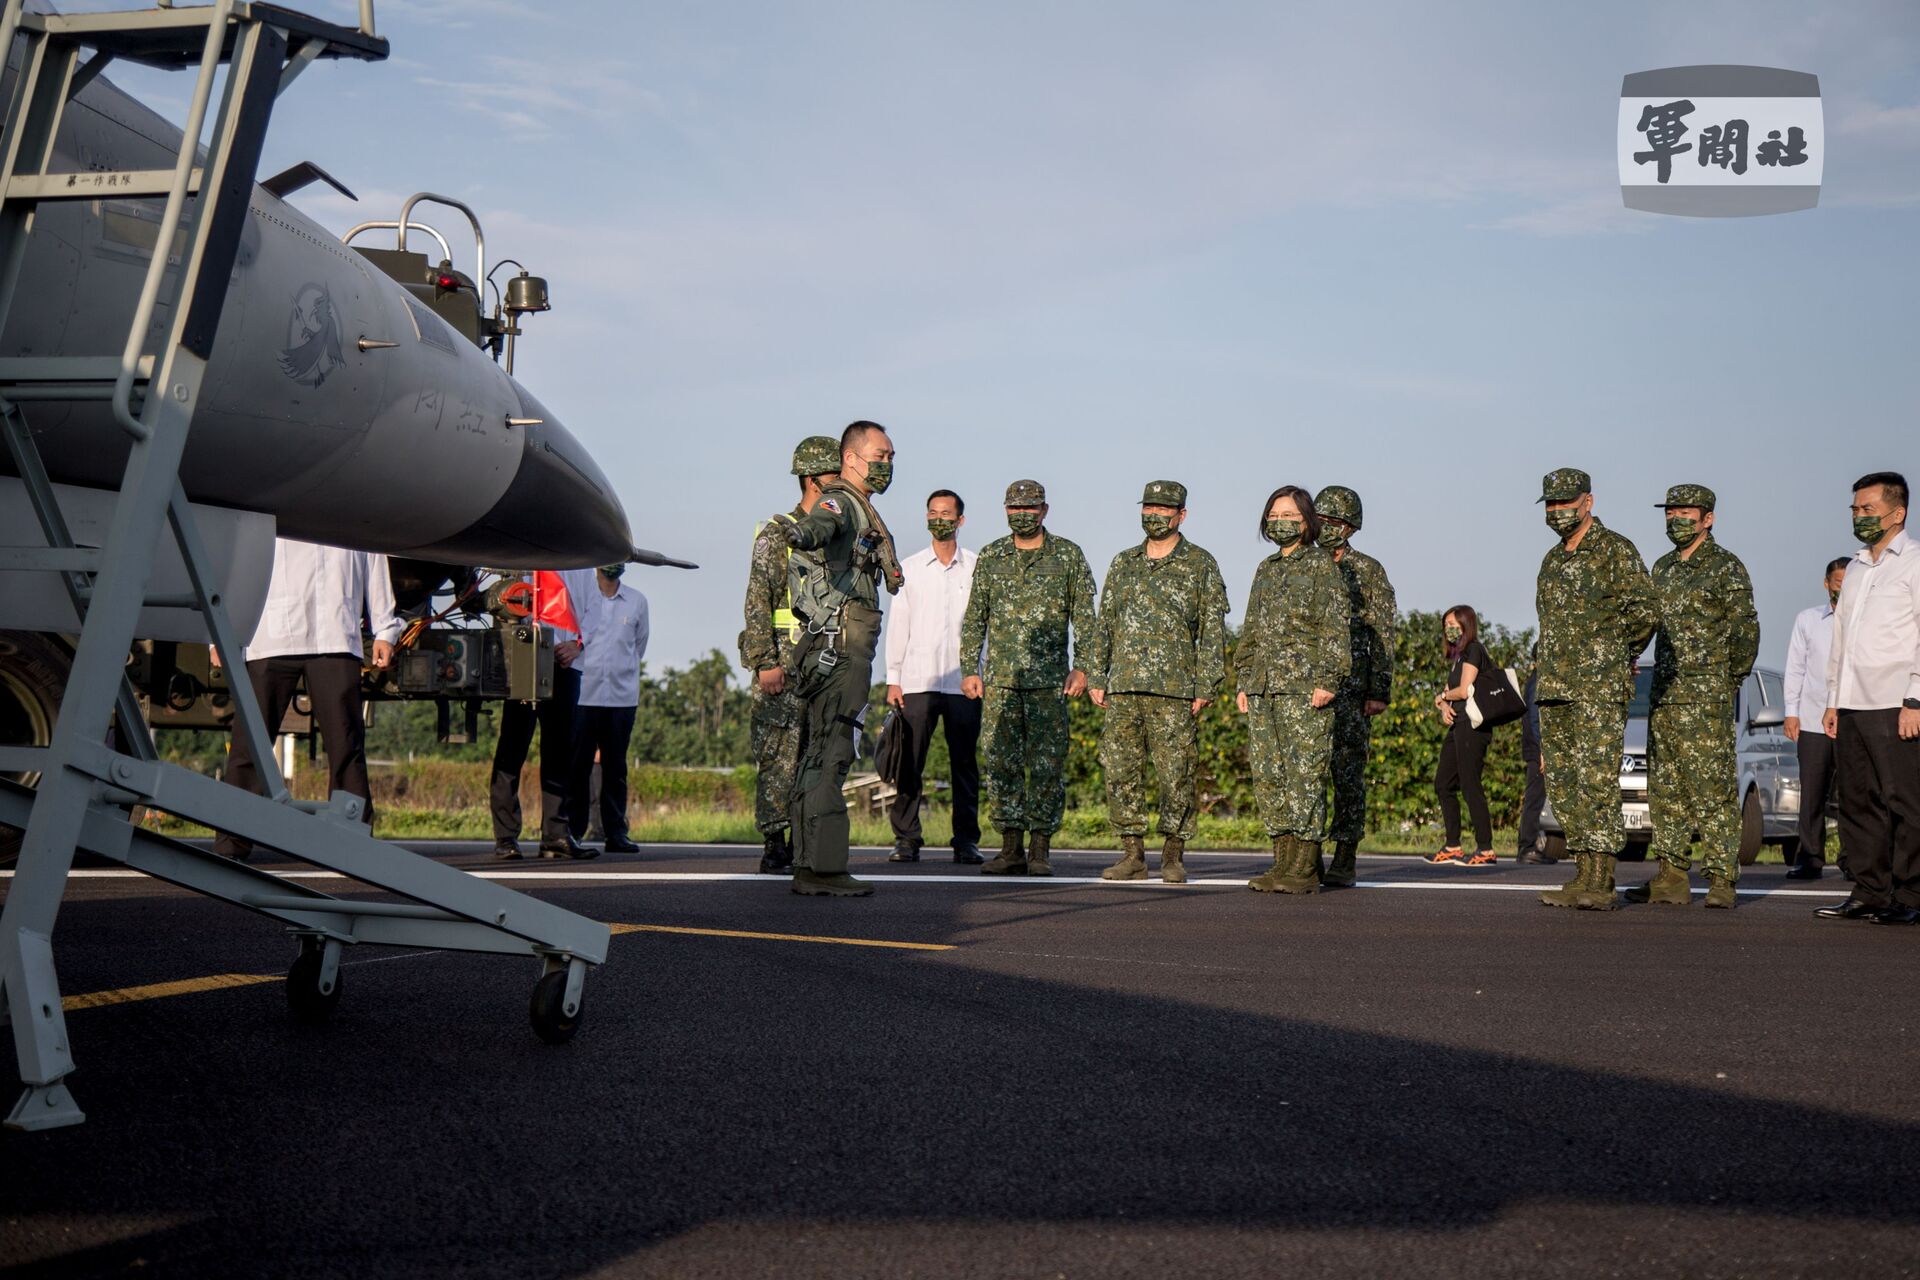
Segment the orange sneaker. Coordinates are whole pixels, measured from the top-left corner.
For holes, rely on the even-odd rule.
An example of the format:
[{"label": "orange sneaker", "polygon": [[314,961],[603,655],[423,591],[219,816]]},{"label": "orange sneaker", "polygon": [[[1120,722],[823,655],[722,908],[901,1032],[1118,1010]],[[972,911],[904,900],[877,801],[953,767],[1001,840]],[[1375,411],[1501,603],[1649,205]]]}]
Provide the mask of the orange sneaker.
[{"label": "orange sneaker", "polygon": [[1434,854],[1426,856],[1425,861],[1433,865],[1463,865],[1467,857],[1461,848],[1457,847],[1445,848]]},{"label": "orange sneaker", "polygon": [[1478,852],[1470,858],[1464,860],[1460,865],[1471,867],[1491,867],[1497,864],[1496,854],[1490,850],[1484,850]]}]

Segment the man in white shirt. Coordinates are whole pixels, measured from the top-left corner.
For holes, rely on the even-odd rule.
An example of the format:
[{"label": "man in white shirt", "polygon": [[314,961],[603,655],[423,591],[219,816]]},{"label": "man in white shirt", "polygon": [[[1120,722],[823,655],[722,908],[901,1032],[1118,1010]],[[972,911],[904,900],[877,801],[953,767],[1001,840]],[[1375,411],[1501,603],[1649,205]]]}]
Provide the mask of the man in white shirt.
[{"label": "man in white shirt", "polygon": [[[386,556],[281,538],[276,541],[270,584],[262,614],[246,647],[246,671],[270,734],[277,733],[288,707],[304,682],[329,766],[329,791],[346,791],[366,801],[365,818],[370,828],[374,818],[367,773],[362,709],[363,615],[374,636],[372,665],[382,670],[391,665],[400,630]],[[258,791],[258,770],[243,736],[235,731],[230,744],[224,779],[245,790]],[[215,851],[240,861],[248,858],[252,843],[223,831],[215,840]]]},{"label": "man in white shirt", "polygon": [[1836,780],[1842,801],[1839,826],[1843,863],[1856,882],[1847,902],[1816,910],[1824,918],[1867,919],[1876,924],[1910,925],[1920,921],[1920,544],[1904,533],[1909,489],[1900,473],[1876,472],[1863,477],[1855,484],[1851,508],[1855,535],[1866,547],[1847,568],[1834,618],[1824,726],[1836,749]]},{"label": "man in white shirt", "polygon": [[[517,841],[523,820],[519,781],[537,727],[541,738],[539,770],[541,805],[539,852],[543,858],[597,858],[599,850],[581,844],[570,831],[567,803],[572,754],[573,719],[581,683],[576,663],[583,649],[578,636],[556,627],[555,661],[552,697],[538,703],[510,700],[502,704],[491,776],[490,803],[496,859],[517,860],[523,857]],[[558,572],[577,621],[584,628],[594,592],[591,569]]]},{"label": "man in white shirt", "polygon": [[1828,601],[1805,609],[1796,617],[1788,648],[1785,675],[1785,733],[1796,745],[1801,792],[1797,862],[1786,876],[1797,879],[1820,879],[1825,865],[1826,810],[1833,776],[1833,744],[1823,730],[1834,611],[1849,560],[1844,557],[1832,560],[1826,567],[1823,584]]},{"label": "man in white shirt", "polygon": [[619,582],[625,565],[616,563],[595,571],[596,589],[575,607],[584,608],[585,641],[578,664],[580,688],[573,729],[573,751],[568,808],[570,826],[575,839],[584,835],[588,825],[592,773],[596,752],[601,763],[599,814],[607,853],[634,853],[640,848],[628,837],[627,751],[634,725],[639,692],[639,670],[650,634],[648,602],[642,593]]},{"label": "man in white shirt", "polygon": [[901,563],[905,584],[892,604],[886,627],[887,702],[898,710],[909,736],[889,816],[896,839],[890,862],[917,862],[923,842],[920,812],[923,773],[935,720],[943,724],[951,763],[953,854],[955,863],[981,864],[979,849],[977,746],[981,727],[981,704],[962,695],[959,633],[969,599],[976,555],[957,546],[956,533],[964,524],[964,502],[954,491],[941,489],[927,499],[927,525],[933,545]]}]

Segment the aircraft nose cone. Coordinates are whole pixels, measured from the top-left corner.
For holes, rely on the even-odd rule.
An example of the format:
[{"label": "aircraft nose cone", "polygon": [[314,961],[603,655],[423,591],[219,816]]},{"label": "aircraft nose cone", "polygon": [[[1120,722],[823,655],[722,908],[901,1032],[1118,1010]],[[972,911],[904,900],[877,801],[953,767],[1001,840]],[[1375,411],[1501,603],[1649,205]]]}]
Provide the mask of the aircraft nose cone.
[{"label": "aircraft nose cone", "polygon": [[[632,537],[624,510],[607,479],[578,440],[532,397],[522,390],[523,417],[542,419],[538,424],[514,428],[525,433],[522,459],[512,482],[493,508],[477,522],[436,549],[437,558],[504,569],[579,568],[627,561],[633,550]],[[462,545],[486,550],[481,554],[461,550]],[[503,554],[504,547],[520,547],[517,553]]]}]

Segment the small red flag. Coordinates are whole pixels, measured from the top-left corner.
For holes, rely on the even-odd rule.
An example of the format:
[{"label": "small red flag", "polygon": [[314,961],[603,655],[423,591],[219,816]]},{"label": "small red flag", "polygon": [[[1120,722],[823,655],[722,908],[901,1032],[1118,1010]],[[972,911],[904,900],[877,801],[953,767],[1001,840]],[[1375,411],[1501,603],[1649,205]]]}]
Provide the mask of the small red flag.
[{"label": "small red flag", "polygon": [[574,612],[566,586],[556,572],[541,570],[533,574],[534,596],[534,616],[538,621],[569,631],[578,636],[583,634]]}]

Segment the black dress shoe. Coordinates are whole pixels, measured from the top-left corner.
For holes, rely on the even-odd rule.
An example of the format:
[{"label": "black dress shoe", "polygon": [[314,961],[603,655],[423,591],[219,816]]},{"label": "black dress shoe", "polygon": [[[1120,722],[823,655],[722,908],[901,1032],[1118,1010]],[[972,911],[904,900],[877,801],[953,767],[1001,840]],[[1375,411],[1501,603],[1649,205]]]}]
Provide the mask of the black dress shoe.
[{"label": "black dress shoe", "polygon": [[1785,879],[1808,880],[1821,878],[1824,872],[1824,864],[1818,863],[1800,863],[1786,872]]},{"label": "black dress shoe", "polygon": [[974,842],[955,843],[953,850],[953,861],[958,864],[971,865],[981,865],[985,860]]},{"label": "black dress shoe", "polygon": [[570,833],[561,841],[543,841],[540,847],[541,858],[569,858],[583,860],[599,857],[600,850],[581,844]]},{"label": "black dress shoe", "polygon": [[1814,913],[1819,918],[1854,920],[1872,917],[1885,908],[1883,908],[1850,898],[1844,902],[1816,909]]},{"label": "black dress shoe", "polygon": [[523,858],[523,854],[516,840],[504,837],[496,840],[494,844],[493,855],[497,860],[519,860]]},{"label": "black dress shoe", "polygon": [[1549,856],[1535,849],[1529,849],[1517,853],[1514,860],[1517,864],[1528,865],[1550,865],[1555,864],[1560,860]]},{"label": "black dress shoe", "polygon": [[605,852],[626,854],[640,852],[640,846],[624,836],[607,839],[604,846]]},{"label": "black dress shoe", "polygon": [[1920,922],[1920,910],[1897,903],[1891,906],[1879,909],[1868,917],[1870,923],[1884,925],[1912,925]]},{"label": "black dress shoe", "polygon": [[898,840],[888,860],[897,863],[919,862],[920,858],[918,842],[910,840]]}]

